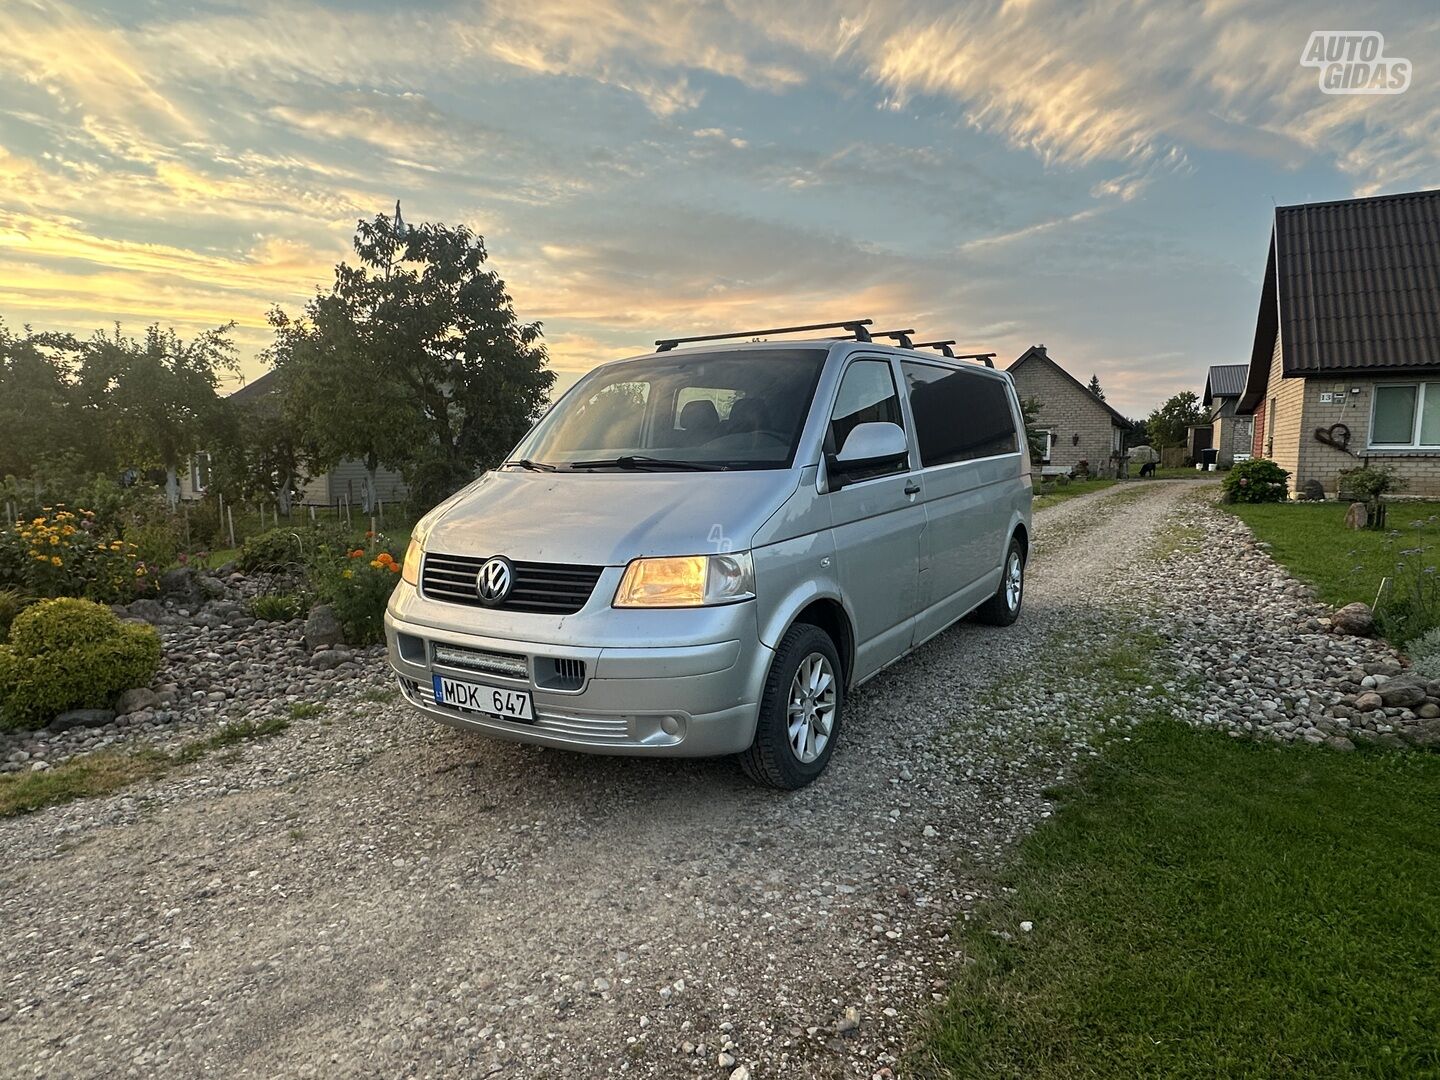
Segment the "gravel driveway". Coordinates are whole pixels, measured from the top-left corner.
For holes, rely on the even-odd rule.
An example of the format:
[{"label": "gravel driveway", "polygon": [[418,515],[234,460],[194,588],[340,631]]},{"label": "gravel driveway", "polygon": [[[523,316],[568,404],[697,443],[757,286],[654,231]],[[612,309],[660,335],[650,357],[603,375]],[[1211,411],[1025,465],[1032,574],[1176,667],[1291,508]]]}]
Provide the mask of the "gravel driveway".
[{"label": "gravel driveway", "polygon": [[121,797],[78,803],[0,824],[0,1073],[18,1076],[241,1076],[502,1074],[508,1076],[887,1076],[957,958],[946,932],[982,895],[985,869],[1048,810],[1042,792],[1086,746],[1067,734],[1064,697],[1049,709],[997,707],[994,688],[1025,680],[1053,660],[1057,643],[1103,632],[1108,578],[1125,567],[1192,484],[1158,482],[1113,488],[1040,512],[1025,616],[1007,631],[961,624],[857,692],[828,776],[797,794],[757,790],[730,761],[667,762],[579,756],[487,741],[428,722],[394,701],[334,709],[226,762],[215,756]]}]

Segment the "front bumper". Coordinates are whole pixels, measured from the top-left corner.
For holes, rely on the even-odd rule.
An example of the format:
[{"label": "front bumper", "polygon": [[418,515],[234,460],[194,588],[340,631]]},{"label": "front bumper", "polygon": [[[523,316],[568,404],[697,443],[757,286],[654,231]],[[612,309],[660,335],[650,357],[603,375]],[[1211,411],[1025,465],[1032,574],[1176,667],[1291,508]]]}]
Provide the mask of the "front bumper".
[{"label": "front bumper", "polygon": [[[487,624],[489,612],[431,601],[402,586],[393,598],[384,620],[389,659],[409,704],[448,725],[504,739],[592,753],[662,756],[713,756],[742,752],[753,741],[759,697],[773,653],[758,640],[753,602],[723,608],[657,612],[657,624],[679,632],[680,616],[693,615],[685,631],[651,638],[682,643],[652,646],[632,633],[613,637],[600,633],[602,618],[589,618],[583,635],[565,619],[537,615],[530,633],[520,638],[511,615],[501,637]],[[514,721],[435,704],[432,679],[437,674],[531,693],[535,721]],[[466,658],[468,651],[523,661],[523,676],[456,666],[453,660]],[[557,689],[556,672],[584,672]],[[624,620],[632,630],[635,612],[624,612]],[[694,642],[696,635],[714,640]]]}]

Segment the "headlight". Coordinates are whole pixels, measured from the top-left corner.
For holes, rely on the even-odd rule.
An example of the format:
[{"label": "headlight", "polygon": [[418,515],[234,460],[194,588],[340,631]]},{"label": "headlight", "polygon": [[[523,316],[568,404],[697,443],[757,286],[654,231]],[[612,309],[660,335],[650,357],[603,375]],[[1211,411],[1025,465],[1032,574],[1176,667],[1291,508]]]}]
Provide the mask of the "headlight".
[{"label": "headlight", "polygon": [[416,535],[412,535],[403,560],[402,569],[402,580],[410,585],[418,587],[423,547],[423,540]]},{"label": "headlight", "polygon": [[753,564],[749,552],[727,554],[635,559],[629,562],[613,602],[614,607],[664,608],[715,605],[751,598],[754,594]]}]

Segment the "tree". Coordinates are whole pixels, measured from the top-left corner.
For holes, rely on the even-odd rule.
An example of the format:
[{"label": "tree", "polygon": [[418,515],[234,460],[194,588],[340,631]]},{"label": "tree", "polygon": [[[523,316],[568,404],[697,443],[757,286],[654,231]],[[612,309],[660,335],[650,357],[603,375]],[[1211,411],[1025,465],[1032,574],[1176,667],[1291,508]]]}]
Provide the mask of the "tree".
[{"label": "tree", "polygon": [[80,451],[80,456],[88,458],[96,448],[88,429],[79,416],[74,379],[75,356],[80,345],[70,334],[34,333],[27,326],[23,335],[15,335],[0,319],[0,433],[0,476],[32,477],[38,467],[70,451]]},{"label": "tree", "polygon": [[274,501],[280,514],[289,517],[293,501],[308,478],[306,467],[315,454],[284,414],[277,395],[270,395],[238,403],[227,403],[222,436],[218,438],[211,456],[211,487],[232,500],[262,499]]},{"label": "tree", "polygon": [[1169,399],[1150,414],[1145,425],[1151,444],[1158,449],[1185,444],[1188,428],[1201,422],[1204,415],[1197,395],[1191,391],[1183,391]]},{"label": "tree", "polygon": [[165,470],[167,498],[172,508],[179,502],[178,469],[181,462],[206,445],[219,412],[217,389],[219,371],[238,371],[234,345],[228,335],[233,323],[206,332],[187,343],[170,330],[151,325],[142,341],[125,337],[117,324],[112,336],[100,332],[84,345],[78,376],[87,406],[96,410],[97,419],[120,465],[142,469],[155,467]]},{"label": "tree", "polygon": [[1043,461],[1047,457],[1048,435],[1046,431],[1036,427],[1042,404],[1039,399],[1031,397],[1021,400],[1022,417],[1025,428],[1031,459],[1035,462]]},{"label": "tree", "polygon": [[1092,373],[1092,375],[1087,388],[1091,394],[1101,401],[1104,401],[1106,397],[1098,378],[1098,374]]},{"label": "tree", "polygon": [[271,314],[278,338],[270,354],[281,377],[287,412],[314,439],[323,464],[354,456],[365,461],[368,477],[367,503],[374,500],[374,472],[379,465],[403,468],[417,501],[434,502],[502,458],[542,411],[555,377],[547,367],[539,323],[520,323],[501,277],[487,267],[484,238],[464,227],[430,223],[408,228],[400,219],[398,204],[395,217],[359,222],[354,244],[359,266],[339,265],[332,290],[310,301],[303,319],[291,321],[281,310]]}]

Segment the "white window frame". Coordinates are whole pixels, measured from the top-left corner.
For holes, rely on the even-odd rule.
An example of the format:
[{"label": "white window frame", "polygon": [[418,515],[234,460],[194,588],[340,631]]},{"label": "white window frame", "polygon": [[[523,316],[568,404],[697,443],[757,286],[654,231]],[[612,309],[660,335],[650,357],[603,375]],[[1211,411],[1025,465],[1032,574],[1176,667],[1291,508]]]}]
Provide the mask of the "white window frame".
[{"label": "white window frame", "polygon": [[[192,491],[196,493],[203,493],[208,489],[209,474],[212,467],[211,455],[207,451],[198,451],[191,456],[190,478]],[[204,457],[206,477],[207,482],[203,485],[199,484],[200,476],[200,460]]]},{"label": "white window frame", "polygon": [[[1367,449],[1378,452],[1397,451],[1440,450],[1440,442],[1425,444],[1418,442],[1428,387],[1434,386],[1440,394],[1440,382],[1434,383],[1417,381],[1401,383],[1380,383],[1372,386],[1369,420],[1366,443]],[[1415,403],[1410,441],[1406,443],[1374,443],[1375,415],[1380,389],[1416,388]]]}]

